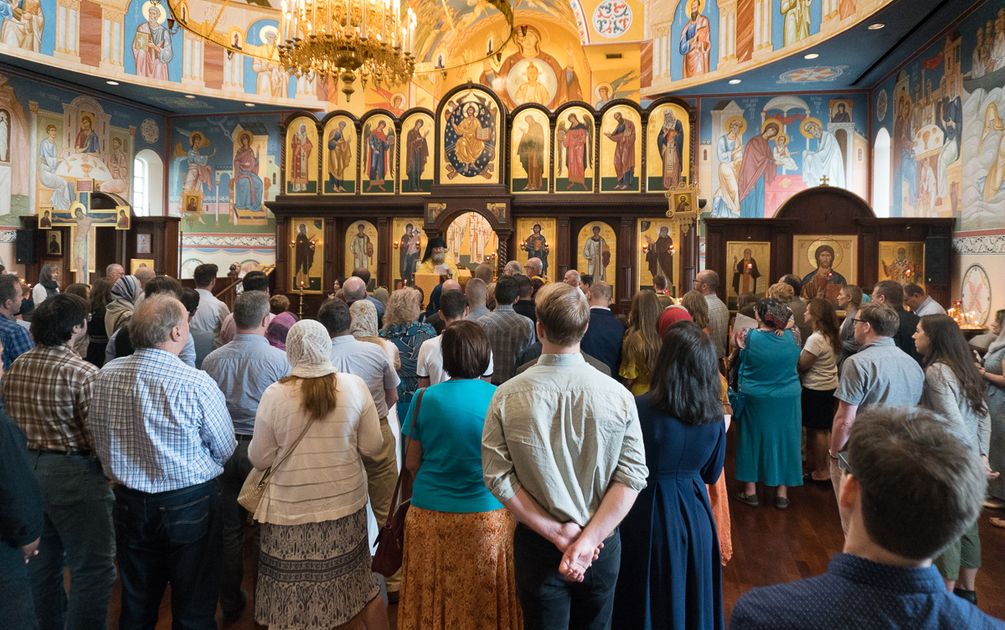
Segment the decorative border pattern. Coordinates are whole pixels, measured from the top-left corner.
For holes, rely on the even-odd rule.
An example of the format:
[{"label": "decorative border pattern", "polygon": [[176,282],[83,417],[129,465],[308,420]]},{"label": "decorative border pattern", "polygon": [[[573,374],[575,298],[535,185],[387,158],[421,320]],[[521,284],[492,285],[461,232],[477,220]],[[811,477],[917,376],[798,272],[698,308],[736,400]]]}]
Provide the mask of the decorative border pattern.
[{"label": "decorative border pattern", "polygon": [[996,234],[992,235],[984,235],[960,237],[953,238],[952,245],[954,252],[965,255],[968,254],[1005,254],[1005,234]]},{"label": "decorative border pattern", "polygon": [[206,248],[264,249],[276,247],[276,238],[274,234],[262,234],[258,235],[250,234],[235,235],[185,234],[183,241],[183,247]]},{"label": "decorative border pattern", "polygon": [[16,229],[8,229],[0,231],[0,243],[6,244],[9,243],[16,243],[17,231]]}]

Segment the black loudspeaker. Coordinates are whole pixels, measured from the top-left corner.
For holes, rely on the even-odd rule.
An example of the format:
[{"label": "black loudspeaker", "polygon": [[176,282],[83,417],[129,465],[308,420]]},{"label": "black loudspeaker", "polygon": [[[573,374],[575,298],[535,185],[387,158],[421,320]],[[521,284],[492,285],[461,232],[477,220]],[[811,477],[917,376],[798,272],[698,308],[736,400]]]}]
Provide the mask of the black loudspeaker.
[{"label": "black loudspeaker", "polygon": [[35,248],[35,238],[36,230],[30,229],[18,229],[16,232],[16,248],[15,246],[16,262],[19,264],[34,264],[37,262]]},{"label": "black loudspeaker", "polygon": [[949,238],[942,236],[933,236],[925,239],[925,283],[944,286],[949,286],[950,246]]}]

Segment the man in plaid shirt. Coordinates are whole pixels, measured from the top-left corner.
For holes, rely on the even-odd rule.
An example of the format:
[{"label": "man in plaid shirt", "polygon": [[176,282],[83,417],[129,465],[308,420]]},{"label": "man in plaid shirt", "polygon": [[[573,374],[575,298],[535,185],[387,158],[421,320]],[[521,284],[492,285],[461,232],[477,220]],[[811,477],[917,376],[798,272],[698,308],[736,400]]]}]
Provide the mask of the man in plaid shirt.
[{"label": "man in plaid shirt", "polygon": [[[98,369],[72,352],[72,343],[85,333],[88,305],[80,296],[59,294],[47,299],[34,311],[31,331],[38,345],[18,356],[1,382],[8,415],[26,434],[30,460],[44,496],[44,527],[37,557],[30,562],[35,612],[40,628],[104,628],[108,604],[115,578],[112,512],[113,498],[85,425],[91,404],[92,384]],[[64,565],[69,568],[71,578],[69,598],[64,591]]]},{"label": "man in plaid shirt", "polygon": [[499,385],[512,378],[516,371],[518,357],[536,340],[533,323],[529,318],[519,314],[514,310],[513,305],[518,296],[518,284],[515,278],[508,276],[502,276],[497,283],[495,291],[497,306],[495,310],[477,320],[486,332],[491,345],[494,362],[493,384]]},{"label": "man in plaid shirt", "polygon": [[4,369],[8,369],[16,358],[33,347],[33,343],[26,330],[16,322],[15,317],[20,311],[23,298],[23,291],[19,278],[12,274],[0,275],[0,342],[3,346],[2,359]]},{"label": "man in plaid shirt", "polygon": [[165,585],[172,584],[172,621],[176,627],[216,629],[215,616],[222,562],[222,524],[220,495],[216,480],[237,445],[225,398],[216,383],[205,373],[183,363],[178,356],[189,338],[188,313],[180,301],[171,294],[155,294],[143,300],[129,323],[129,335],[136,352],[107,363],[95,379],[93,403],[88,422],[97,452],[108,475],[115,481],[115,512],[118,561],[123,583],[120,628],[154,627]]}]

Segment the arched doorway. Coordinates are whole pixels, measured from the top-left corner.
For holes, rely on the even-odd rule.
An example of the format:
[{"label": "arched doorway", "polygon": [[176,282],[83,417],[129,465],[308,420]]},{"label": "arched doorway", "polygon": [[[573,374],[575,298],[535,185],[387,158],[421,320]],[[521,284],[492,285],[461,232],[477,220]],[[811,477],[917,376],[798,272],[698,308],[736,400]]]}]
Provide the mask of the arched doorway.
[{"label": "arched doorway", "polygon": [[149,149],[145,149],[138,152],[134,158],[133,171],[132,206],[134,214],[138,216],[163,216],[164,192],[164,177],[163,162],[157,153]]}]

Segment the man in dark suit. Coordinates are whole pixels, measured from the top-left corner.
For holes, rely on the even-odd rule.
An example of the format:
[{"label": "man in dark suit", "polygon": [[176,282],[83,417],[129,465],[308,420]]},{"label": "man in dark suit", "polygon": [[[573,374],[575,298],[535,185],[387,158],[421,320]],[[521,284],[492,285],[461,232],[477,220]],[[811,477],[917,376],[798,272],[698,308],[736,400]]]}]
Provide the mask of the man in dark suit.
[{"label": "man in dark suit", "polygon": [[612,290],[611,286],[603,282],[596,282],[591,286],[589,295],[590,313],[589,325],[581,343],[582,351],[598,359],[609,367],[612,375],[617,375],[621,358],[621,346],[625,331],[625,326],[611,311]]},{"label": "man in dark suit", "polygon": [[872,293],[872,300],[889,306],[897,312],[900,319],[900,326],[894,338],[896,346],[921,364],[921,357],[917,351],[913,338],[920,318],[914,313],[903,308],[904,293],[902,285],[892,280],[883,280],[876,284]]}]

